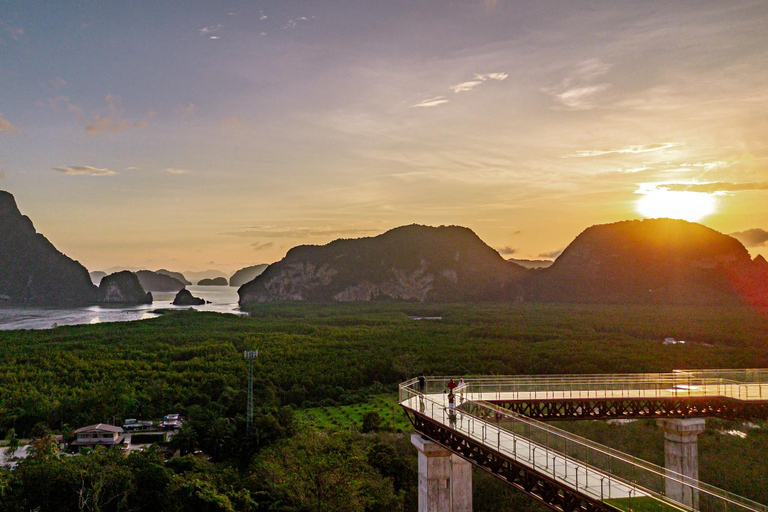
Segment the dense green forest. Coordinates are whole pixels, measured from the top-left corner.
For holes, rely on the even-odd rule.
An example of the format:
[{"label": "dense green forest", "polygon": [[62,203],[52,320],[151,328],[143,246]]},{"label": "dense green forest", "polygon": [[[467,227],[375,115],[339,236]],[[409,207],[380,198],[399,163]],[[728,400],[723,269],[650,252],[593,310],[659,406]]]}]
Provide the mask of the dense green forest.
[{"label": "dense green forest", "polygon": [[[0,510],[153,510],[161,507],[176,510],[413,510],[416,498],[415,456],[401,423],[394,428],[369,413],[367,427],[358,419],[334,422],[338,429],[315,429],[305,412],[340,409],[349,417],[355,406],[394,392],[398,382],[417,373],[448,375],[633,372],[668,371],[677,368],[768,367],[768,324],[764,316],[749,309],[643,306],[602,306],[518,304],[428,305],[404,303],[374,304],[265,304],[252,306],[250,317],[180,311],[146,321],[56,328],[48,331],[0,331],[0,432],[37,438],[35,453],[12,473],[0,471]],[[129,417],[155,419],[172,412],[184,415],[189,421],[167,449],[185,455],[166,464],[160,451],[122,457],[98,451],[88,457],[58,458],[45,448],[48,430],[70,435],[73,428],[97,422],[114,423]],[[507,510],[507,501],[522,498],[487,475],[475,476],[477,510]],[[258,348],[255,428],[250,436],[244,432],[247,368],[241,351]],[[731,446],[722,456],[736,458],[748,442],[753,457],[767,457],[765,438],[751,433],[747,440],[732,440],[713,433],[712,444]],[[768,485],[760,480],[753,491],[737,482],[722,482],[760,501]],[[604,436],[604,426],[575,427],[597,435],[600,442],[626,438],[629,446],[637,436]],[[688,341],[685,345],[661,345],[667,335]],[[702,456],[702,479],[715,465]],[[413,316],[441,317],[441,320],[413,320]],[[110,468],[97,475],[91,473],[98,467]],[[41,486],[59,491],[36,492]],[[536,507],[524,499],[521,506]]]}]

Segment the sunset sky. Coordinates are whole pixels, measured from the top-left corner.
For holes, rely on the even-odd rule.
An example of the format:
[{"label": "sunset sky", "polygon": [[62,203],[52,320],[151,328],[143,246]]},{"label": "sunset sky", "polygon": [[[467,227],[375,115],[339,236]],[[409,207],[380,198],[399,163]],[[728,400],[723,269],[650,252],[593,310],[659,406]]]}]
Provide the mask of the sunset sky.
[{"label": "sunset sky", "polygon": [[13,193],[20,208],[58,248],[93,271],[117,266],[185,271],[213,268],[229,272],[248,265],[279,260],[294,245],[373,235],[403,224],[455,224],[469,227],[506,257],[551,258],[589,225],[650,216],[693,218],[723,233],[737,233],[753,255],[768,254],[768,5],[765,1],[547,1],[395,0],[299,1],[226,2],[3,2],[0,6],[0,188]]}]

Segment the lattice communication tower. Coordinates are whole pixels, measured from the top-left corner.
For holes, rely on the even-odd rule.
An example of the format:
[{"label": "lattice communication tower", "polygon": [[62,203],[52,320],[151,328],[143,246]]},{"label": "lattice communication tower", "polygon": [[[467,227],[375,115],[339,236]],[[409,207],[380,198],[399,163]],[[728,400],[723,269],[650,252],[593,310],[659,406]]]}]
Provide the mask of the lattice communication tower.
[{"label": "lattice communication tower", "polygon": [[250,433],[253,425],[254,410],[253,389],[254,376],[253,365],[253,361],[258,358],[258,350],[255,351],[251,350],[243,352],[244,359],[248,361],[249,365],[248,390],[247,417],[247,432]]}]

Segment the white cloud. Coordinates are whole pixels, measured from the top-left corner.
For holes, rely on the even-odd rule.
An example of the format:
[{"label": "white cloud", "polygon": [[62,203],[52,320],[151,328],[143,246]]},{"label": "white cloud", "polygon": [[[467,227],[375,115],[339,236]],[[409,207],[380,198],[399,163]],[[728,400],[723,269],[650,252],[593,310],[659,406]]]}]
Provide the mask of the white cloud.
[{"label": "white cloud", "polygon": [[508,74],[501,72],[495,72],[497,73],[475,74],[474,80],[464,82],[448,87],[456,93],[469,91],[488,80],[496,80],[500,81],[505,80],[508,76]]},{"label": "white cloud", "polygon": [[558,86],[541,89],[552,97],[561,105],[572,110],[584,110],[593,108],[598,94],[609,89],[613,84],[605,82],[595,83],[609,71],[611,66],[597,59],[589,59],[578,64],[574,72],[569,76],[562,80]]},{"label": "white cloud", "polygon": [[59,167],[52,168],[56,171],[68,175],[79,175],[102,176],[108,176],[117,174],[117,172],[104,168],[97,168],[89,166],[69,166],[65,168]]},{"label": "white cloud", "polygon": [[593,98],[599,93],[608,89],[611,84],[603,84],[599,85],[584,87],[577,87],[568,89],[560,93],[555,93],[554,96],[565,106],[569,108],[578,110],[591,108],[593,105]]},{"label": "white cloud", "polygon": [[12,134],[17,132],[17,128],[4,118],[2,113],[0,113],[0,133],[8,133]]},{"label": "white cloud", "polygon": [[205,27],[201,29],[199,29],[199,33],[203,35],[206,35],[219,31],[222,27],[221,23],[207,27]]},{"label": "white cloud", "polygon": [[412,105],[411,108],[435,107],[449,102],[449,100],[445,99],[445,96],[437,96],[432,98],[427,99]]},{"label": "white cloud", "polygon": [[449,86],[449,90],[450,89],[457,93],[469,91],[473,89],[477,86],[483,83],[483,82],[479,80],[470,81],[464,82],[453,86]]},{"label": "white cloud", "polygon": [[176,175],[189,173],[189,171],[185,169],[171,168],[166,168],[165,170],[167,173]]},{"label": "white cloud", "polygon": [[[594,157],[615,154],[636,154],[660,151],[680,146],[680,143],[671,142],[652,144],[626,146],[621,148],[592,150],[581,150],[569,155],[565,157],[575,157],[579,158],[588,157]],[[645,170],[644,168],[637,170]],[[623,171],[627,173],[631,171]]]}]

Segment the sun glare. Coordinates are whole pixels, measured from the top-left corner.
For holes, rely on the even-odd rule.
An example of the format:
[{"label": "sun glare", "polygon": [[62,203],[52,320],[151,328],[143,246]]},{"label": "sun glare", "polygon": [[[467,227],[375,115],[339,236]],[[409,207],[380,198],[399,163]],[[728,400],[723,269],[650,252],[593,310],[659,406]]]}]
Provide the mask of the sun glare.
[{"label": "sun glare", "polygon": [[672,218],[695,222],[715,212],[716,206],[716,197],[708,193],[679,191],[655,190],[644,195],[637,201],[637,209],[641,215],[651,218]]}]

